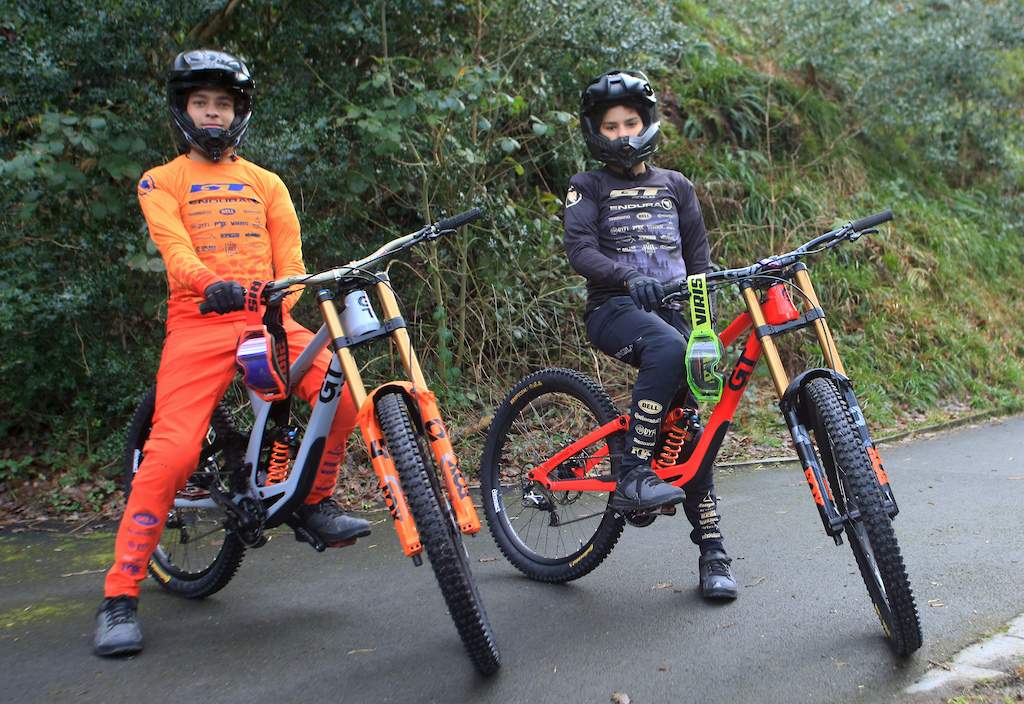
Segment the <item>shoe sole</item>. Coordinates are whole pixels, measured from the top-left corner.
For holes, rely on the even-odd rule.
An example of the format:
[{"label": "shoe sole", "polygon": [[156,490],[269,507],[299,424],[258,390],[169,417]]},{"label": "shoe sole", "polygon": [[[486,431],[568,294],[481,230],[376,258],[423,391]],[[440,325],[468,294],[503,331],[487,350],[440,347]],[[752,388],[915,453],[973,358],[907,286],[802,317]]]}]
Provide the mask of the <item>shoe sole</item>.
[{"label": "shoe sole", "polygon": [[142,643],[128,646],[94,646],[94,654],[105,657],[120,655],[126,655],[136,653],[142,650]]},{"label": "shoe sole", "polygon": [[357,539],[370,536],[373,531],[367,530],[344,536],[327,538],[320,534],[315,532],[311,529],[307,528],[310,533],[313,533],[329,547],[350,545],[355,543]]},{"label": "shoe sole", "polygon": [[640,511],[652,509],[662,506],[672,506],[681,502],[685,499],[685,495],[675,500],[666,501],[662,500],[636,503],[631,503],[624,505],[617,503],[614,497],[609,503],[609,507],[614,510],[621,511]]}]

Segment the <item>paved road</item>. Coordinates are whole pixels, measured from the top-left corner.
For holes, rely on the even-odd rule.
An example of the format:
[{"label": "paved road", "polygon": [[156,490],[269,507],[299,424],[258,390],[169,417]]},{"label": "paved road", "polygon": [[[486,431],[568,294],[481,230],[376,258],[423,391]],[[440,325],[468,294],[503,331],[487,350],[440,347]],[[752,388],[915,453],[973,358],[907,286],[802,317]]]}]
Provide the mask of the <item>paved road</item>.
[{"label": "paved road", "polygon": [[147,649],[131,659],[103,660],[90,654],[93,616],[112,547],[112,534],[0,533],[0,700],[16,702],[336,702],[588,702],[608,702],[614,692],[625,692],[633,702],[888,702],[931,667],[1024,612],[1024,418],[1016,417],[883,448],[882,453],[902,510],[895,524],[921,612],[925,638],[923,649],[903,662],[891,655],[847,545],[837,548],[823,532],[801,474],[794,465],[722,473],[719,481],[725,532],[742,596],[731,605],[705,604],[696,593],[697,550],[687,542],[685,518],[662,518],[646,529],[628,528],[615,551],[596,572],[570,585],[548,586],[524,579],[501,558],[487,532],[469,541],[476,577],[503,655],[503,669],[489,680],[476,675],[449,620],[429,567],[415,568],[401,554],[392,529],[384,522],[356,546],[320,554],[279,532],[266,547],[252,552],[228,588],[203,602],[187,602],[164,594],[151,579],[144,584],[140,613]]}]

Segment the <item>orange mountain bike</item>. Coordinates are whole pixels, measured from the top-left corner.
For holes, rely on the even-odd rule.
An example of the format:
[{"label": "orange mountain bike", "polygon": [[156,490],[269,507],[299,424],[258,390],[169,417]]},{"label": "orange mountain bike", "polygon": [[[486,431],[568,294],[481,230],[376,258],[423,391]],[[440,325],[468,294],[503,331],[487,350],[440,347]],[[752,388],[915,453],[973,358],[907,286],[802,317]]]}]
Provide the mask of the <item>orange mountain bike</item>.
[{"label": "orange mountain bike", "polygon": [[[738,285],[747,308],[716,338],[707,325],[711,340],[687,364],[694,391],[717,387],[718,400],[706,426],[701,430],[695,409],[671,408],[662,426],[653,469],[663,479],[680,487],[714,462],[756,364],[763,356],[778,394],[779,404],[826,532],[840,545],[845,532],[883,627],[895,652],[904,656],[921,647],[922,637],[917,609],[892,524],[899,508],[802,259],[856,238],[893,217],[888,210],[821,235],[789,253],[768,258],[748,267],[714,272],[677,284],[666,286],[666,302],[701,295],[719,286]],[[484,507],[490,530],[505,557],[528,577],[547,582],[564,582],[582,577],[597,567],[613,549],[626,523],[640,527],[649,526],[658,516],[675,514],[674,505],[641,512],[618,512],[609,507],[630,417],[620,412],[602,387],[578,371],[554,368],[532,373],[513,388],[495,410],[480,463]],[[791,380],[783,366],[774,339],[805,328],[815,333],[827,367],[806,370]],[[719,374],[713,347],[732,345],[750,331],[728,377]],[[790,290],[797,294],[803,312],[794,305]]]},{"label": "orange mountain bike", "polygon": [[[419,567],[425,550],[469,658],[481,673],[491,674],[500,667],[499,653],[471,571],[461,534],[478,532],[481,526],[436,403],[417,360],[388,274],[367,270],[369,265],[391,254],[448,233],[483,216],[477,208],[389,242],[367,258],[327,271],[277,280],[250,288],[247,307],[268,306],[263,321],[271,328],[275,304],[279,307],[282,293],[294,287],[313,287],[324,322],[307,349],[281,375],[270,334],[254,333],[239,346],[238,360],[245,373],[246,388],[238,404],[226,397],[214,411],[196,472],[177,494],[158,547],[149,564],[150,575],[172,594],[189,598],[204,598],[222,589],[238,570],[247,548],[258,548],[267,543],[266,530],[286,523],[294,529],[296,538],[311,543],[319,551],[326,549],[319,537],[305,530],[295,512],[312,489],[327,435],[333,422],[343,381],[355,402],[358,423],[405,554]],[[352,350],[389,338],[397,350],[408,379],[388,382],[367,393]],[[303,429],[292,414],[290,389],[310,370],[313,358],[330,344],[333,355],[317,401]],[[152,426],[156,389],[147,393],[135,414],[129,433],[124,466],[126,492],[140,464]],[[378,320],[366,293],[375,293],[385,316]]]}]

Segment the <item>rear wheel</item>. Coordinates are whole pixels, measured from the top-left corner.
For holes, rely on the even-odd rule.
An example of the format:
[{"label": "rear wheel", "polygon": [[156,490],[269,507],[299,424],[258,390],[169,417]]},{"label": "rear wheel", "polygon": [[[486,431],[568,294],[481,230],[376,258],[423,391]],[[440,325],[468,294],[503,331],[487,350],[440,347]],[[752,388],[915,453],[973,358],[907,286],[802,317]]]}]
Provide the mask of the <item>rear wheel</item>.
[{"label": "rear wheel", "polygon": [[[187,598],[203,598],[220,590],[231,580],[244,558],[245,546],[236,534],[227,527],[227,516],[221,507],[187,508],[171,507],[159,544],[150,559],[149,572],[163,587],[175,595]],[[210,497],[210,487],[216,487],[227,494],[228,466],[238,466],[241,462],[231,454],[241,451],[238,446],[242,436],[236,428],[231,413],[223,401],[213,412],[196,471],[176,497],[201,499]],[[126,495],[130,494],[132,482],[144,457],[144,447],[152,429],[156,392],[154,387],[145,396],[135,412],[129,432],[124,461],[124,484]]]},{"label": "rear wheel", "polygon": [[805,391],[810,421],[820,461],[828,479],[833,501],[839,514],[846,517],[844,529],[878,616],[895,652],[900,655],[910,654],[922,645],[922,634],[916,606],[907,574],[890,518],[885,510],[883,495],[873,473],[871,461],[851,424],[850,416],[831,380],[819,378],[808,383]]},{"label": "rear wheel", "polygon": [[469,565],[469,559],[451,507],[442,491],[436,474],[412,424],[402,394],[390,393],[382,396],[376,403],[377,413],[388,448],[395,465],[412,516],[452,618],[470,659],[482,674],[491,675],[500,667],[500,656]]},{"label": "rear wheel", "polygon": [[554,368],[531,374],[512,389],[497,408],[486,438],[481,465],[484,512],[491,532],[505,557],[528,577],[545,582],[564,582],[582,577],[600,565],[615,545],[624,527],[624,518],[608,507],[625,442],[622,430],[600,438],[565,461],[553,473],[561,478],[600,477],[608,481],[608,492],[551,492],[528,477],[528,472],[561,450],[620,415],[606,391],[586,376],[573,370]]}]

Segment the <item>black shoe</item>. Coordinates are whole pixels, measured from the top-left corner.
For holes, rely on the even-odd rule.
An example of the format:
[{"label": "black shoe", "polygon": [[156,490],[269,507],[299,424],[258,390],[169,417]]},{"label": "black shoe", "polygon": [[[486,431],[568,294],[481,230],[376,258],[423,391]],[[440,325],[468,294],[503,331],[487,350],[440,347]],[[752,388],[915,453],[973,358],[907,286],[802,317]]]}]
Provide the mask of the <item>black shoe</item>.
[{"label": "black shoe", "polygon": [[325,544],[332,545],[371,535],[371,524],[365,520],[348,516],[338,505],[334,500],[328,497],[313,505],[303,505],[297,512],[304,528],[320,537]]},{"label": "black shoe", "polygon": [[97,628],[94,639],[94,653],[101,656],[119,655],[137,652],[142,649],[142,635],[137,619],[138,598],[126,595],[111,598],[109,597],[103,600],[97,612]]},{"label": "black shoe", "polygon": [[699,560],[700,584],[703,596],[710,599],[735,599],[738,595],[738,588],[729,568],[731,560],[722,550],[712,550],[702,555]]},{"label": "black shoe", "polygon": [[610,503],[611,508],[622,511],[637,511],[681,502],[685,497],[685,491],[661,480],[648,465],[632,469],[617,481]]}]

